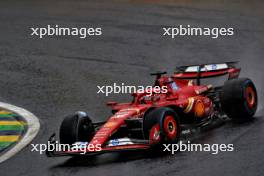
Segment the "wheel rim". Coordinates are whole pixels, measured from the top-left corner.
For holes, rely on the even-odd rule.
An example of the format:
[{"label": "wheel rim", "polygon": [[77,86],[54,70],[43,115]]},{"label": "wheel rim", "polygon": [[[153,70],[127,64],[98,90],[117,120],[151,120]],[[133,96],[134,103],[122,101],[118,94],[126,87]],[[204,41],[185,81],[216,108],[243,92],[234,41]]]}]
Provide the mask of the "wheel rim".
[{"label": "wheel rim", "polygon": [[165,133],[167,137],[171,140],[176,138],[177,134],[177,123],[174,118],[173,116],[166,116],[164,122],[163,126],[164,130]]},{"label": "wheel rim", "polygon": [[256,102],[256,95],[254,89],[250,86],[248,86],[246,90],[246,97],[247,105],[251,108],[253,108],[255,106]]},{"label": "wheel rim", "polygon": [[150,142],[151,144],[155,143],[159,143],[161,141],[160,132],[160,128],[159,124],[156,124],[151,128],[149,136]]}]

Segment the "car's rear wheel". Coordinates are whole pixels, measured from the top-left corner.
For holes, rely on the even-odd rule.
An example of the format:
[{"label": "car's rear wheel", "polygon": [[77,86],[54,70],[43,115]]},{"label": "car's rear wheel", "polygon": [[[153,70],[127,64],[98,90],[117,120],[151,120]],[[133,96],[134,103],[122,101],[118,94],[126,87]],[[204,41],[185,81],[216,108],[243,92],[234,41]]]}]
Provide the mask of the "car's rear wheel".
[{"label": "car's rear wheel", "polygon": [[166,108],[162,107],[163,108],[158,108],[153,110],[146,115],[143,120],[143,129],[145,138],[149,140],[150,144],[156,144],[158,145],[164,143],[177,143],[180,137],[180,126],[179,119],[176,113],[170,108]]},{"label": "car's rear wheel", "polygon": [[257,109],[258,101],[257,92],[254,84],[250,79],[246,78],[238,78],[240,79],[229,80],[224,84],[223,89],[223,90],[220,97],[222,109],[223,109],[227,116],[236,121],[242,121],[251,119],[255,113]]},{"label": "car's rear wheel", "polygon": [[94,134],[94,127],[91,120],[88,115],[84,112],[78,112],[74,114],[67,116],[63,121],[60,127],[60,132],[59,136],[60,138],[60,142],[63,144],[72,144],[75,142],[80,141],[84,141],[89,142]]}]

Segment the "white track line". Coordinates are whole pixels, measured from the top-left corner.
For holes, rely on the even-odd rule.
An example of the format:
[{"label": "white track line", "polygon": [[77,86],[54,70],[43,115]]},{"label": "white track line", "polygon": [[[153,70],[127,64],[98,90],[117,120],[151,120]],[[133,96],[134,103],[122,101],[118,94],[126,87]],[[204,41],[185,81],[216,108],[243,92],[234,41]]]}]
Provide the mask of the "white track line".
[{"label": "white track line", "polygon": [[9,104],[1,102],[0,103],[0,108],[10,111],[17,114],[25,119],[27,123],[28,127],[27,131],[26,132],[20,141],[12,148],[2,155],[0,157],[0,163],[8,159],[17,153],[30,143],[34,138],[37,134],[40,128],[40,124],[38,118],[30,112],[22,108]]}]

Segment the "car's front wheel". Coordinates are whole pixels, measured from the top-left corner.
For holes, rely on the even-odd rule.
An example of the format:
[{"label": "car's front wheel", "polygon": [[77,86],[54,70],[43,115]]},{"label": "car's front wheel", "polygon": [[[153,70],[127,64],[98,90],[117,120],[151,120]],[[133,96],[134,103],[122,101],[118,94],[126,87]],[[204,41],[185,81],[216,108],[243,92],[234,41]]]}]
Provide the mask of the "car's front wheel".
[{"label": "car's front wheel", "polygon": [[72,144],[78,141],[82,141],[89,142],[91,139],[94,133],[94,127],[91,120],[88,115],[84,112],[77,112],[77,113],[67,116],[63,121],[60,127],[60,134],[59,132],[60,142],[63,144]]}]

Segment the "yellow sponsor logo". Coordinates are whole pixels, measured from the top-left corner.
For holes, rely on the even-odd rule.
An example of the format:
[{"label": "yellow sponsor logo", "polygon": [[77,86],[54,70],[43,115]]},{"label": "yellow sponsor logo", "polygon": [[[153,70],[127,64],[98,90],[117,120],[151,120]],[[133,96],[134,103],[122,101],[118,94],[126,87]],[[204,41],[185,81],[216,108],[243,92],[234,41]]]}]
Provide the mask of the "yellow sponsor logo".
[{"label": "yellow sponsor logo", "polygon": [[194,98],[192,97],[193,98],[188,98],[188,104],[184,111],[186,113],[188,113],[192,110],[194,102]]}]

